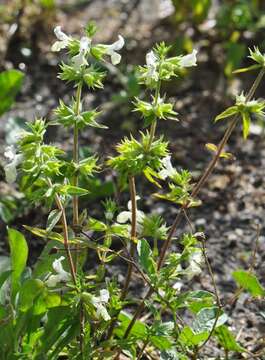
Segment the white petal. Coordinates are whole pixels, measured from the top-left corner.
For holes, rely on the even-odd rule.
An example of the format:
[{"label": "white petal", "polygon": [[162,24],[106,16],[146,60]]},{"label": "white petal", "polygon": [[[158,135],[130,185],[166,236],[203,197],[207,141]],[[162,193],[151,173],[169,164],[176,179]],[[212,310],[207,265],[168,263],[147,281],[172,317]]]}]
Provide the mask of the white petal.
[{"label": "white petal", "polygon": [[183,283],[179,281],[178,281],[173,285],[173,289],[177,290],[175,291],[180,291],[183,285]]},{"label": "white petal", "polygon": [[53,268],[55,272],[59,273],[58,274],[62,272],[63,271],[64,271],[62,266],[62,262],[65,258],[66,257],[62,256],[61,257],[55,260],[54,261],[52,265]]},{"label": "white petal", "polygon": [[11,184],[15,182],[17,177],[17,173],[16,166],[14,162],[11,163],[5,166],[4,171],[5,169],[5,173],[6,181],[10,184]]},{"label": "white petal", "polygon": [[92,40],[87,37],[82,37],[80,41],[80,51],[84,51],[84,52],[88,50],[90,46],[91,42],[91,41]]},{"label": "white petal", "polygon": [[182,67],[189,67],[196,66],[197,57],[197,50],[193,50],[193,52],[192,53],[182,57],[179,64]]},{"label": "white petal", "polygon": [[4,154],[4,155],[8,160],[12,161],[14,158],[16,154],[16,152],[14,147],[13,145],[11,146],[6,147]]},{"label": "white petal", "polygon": [[99,306],[98,304],[97,311],[97,316],[101,316],[105,321],[109,321],[111,318],[107,311],[107,310],[101,303]]},{"label": "white petal", "polygon": [[143,220],[145,216],[144,212],[139,210],[137,210],[136,213],[136,217],[137,223],[141,223]]},{"label": "white petal", "polygon": [[110,45],[109,46],[109,51],[116,51],[121,50],[124,46],[125,42],[123,37],[120,35],[118,35],[118,40],[112,44]]},{"label": "white petal", "polygon": [[125,223],[129,221],[131,221],[131,212],[129,211],[124,211],[120,213],[117,217],[117,222],[121,223],[121,224]]},{"label": "white petal", "polygon": [[153,51],[151,51],[147,53],[146,56],[146,61],[147,67],[155,67],[158,59],[157,58],[157,57]]},{"label": "white petal", "polygon": [[62,41],[66,41],[66,40],[68,41],[70,39],[69,36],[68,36],[61,30],[61,26],[56,26],[54,30],[55,35],[58,39],[58,40]]},{"label": "white petal", "polygon": [[68,43],[68,39],[67,41],[57,41],[52,45],[51,50],[51,51],[56,52],[57,52],[67,47]]},{"label": "white petal", "polygon": [[50,275],[50,276],[46,281],[46,285],[49,287],[54,287],[56,286],[59,281],[60,283],[60,277],[57,273],[57,275]]},{"label": "white petal", "polygon": [[110,53],[111,57],[111,61],[113,65],[118,65],[120,63],[121,59],[121,55],[114,51],[115,52]]},{"label": "white petal", "polygon": [[[129,211],[132,211],[132,204],[131,200],[129,201],[128,202],[127,206]],[[135,198],[136,200],[137,201],[141,199],[141,197],[137,195]]]},{"label": "white petal", "polygon": [[166,169],[162,169],[158,174],[161,179],[165,180],[168,176],[168,171]]},{"label": "white petal", "polygon": [[107,303],[109,300],[109,291],[105,289],[101,289],[103,290],[100,290],[100,298],[101,302]]},{"label": "white petal", "polygon": [[77,70],[79,70],[81,66],[86,65],[88,65],[88,63],[83,52],[78,53],[80,54],[74,56],[72,59],[73,67]]}]

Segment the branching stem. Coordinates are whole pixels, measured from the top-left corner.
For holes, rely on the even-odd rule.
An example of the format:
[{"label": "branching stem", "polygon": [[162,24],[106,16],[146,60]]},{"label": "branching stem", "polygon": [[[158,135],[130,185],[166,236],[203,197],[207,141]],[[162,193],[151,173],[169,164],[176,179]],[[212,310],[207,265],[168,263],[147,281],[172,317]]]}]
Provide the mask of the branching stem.
[{"label": "branching stem", "polygon": [[[192,191],[191,197],[196,197],[212,173],[221,155],[223,150],[233,131],[236,125],[238,120],[238,116],[235,116],[231,121],[221,141],[218,146],[217,151],[214,157],[210,162],[208,166],[201,177],[199,181]],[[171,227],[167,238],[161,250],[160,256],[158,260],[158,270],[162,267],[165,259],[166,254],[176,230],[182,218],[183,212],[183,208],[181,208],[176,217]],[[145,302],[152,294],[154,291],[150,288],[146,295],[139,305],[126,330],[124,336],[125,340],[128,336],[133,326],[145,307]],[[265,73],[265,67],[259,73],[247,95],[245,100],[249,101],[253,96]],[[186,210],[187,205],[184,209]]]}]

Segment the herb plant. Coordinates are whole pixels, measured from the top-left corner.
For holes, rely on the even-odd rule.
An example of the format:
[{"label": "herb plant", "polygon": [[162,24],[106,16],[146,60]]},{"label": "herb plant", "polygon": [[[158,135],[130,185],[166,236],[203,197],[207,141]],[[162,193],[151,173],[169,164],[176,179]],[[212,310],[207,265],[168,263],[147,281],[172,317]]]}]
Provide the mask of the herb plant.
[{"label": "herb plant", "polygon": [[[32,270],[27,266],[28,250],[27,242],[21,232],[8,228],[11,267],[0,274],[0,339],[2,359],[121,359],[122,354],[128,358],[199,359],[205,346],[211,338],[215,338],[228,356],[228,352],[249,353],[236,339],[226,324],[227,318],[207,255],[205,235],[191,231],[176,238],[176,230],[182,219],[188,220],[188,209],[202,205],[198,197],[220,157],[227,157],[224,148],[237,123],[242,119],[244,139],[248,134],[252,115],[261,115],[265,106],[263,101],[253,100],[253,95],[265,72],[264,57],[256,48],[250,57],[259,63],[260,71],[250,91],[237,97],[235,104],[216,117],[216,121],[228,118],[228,127],[219,145],[207,144],[213,152],[212,160],[196,184],[189,170],[175,168],[172,164],[168,141],[157,133],[157,122],[178,121],[178,115],[162,90],[164,82],[174,81],[182,69],[197,66],[197,51],[177,56],[163,43],[156,45],[146,56],[146,64],[137,68],[139,85],[145,88],[146,97],[134,99],[134,109],[144,121],[139,134],[122,139],[116,147],[116,155],[108,158],[106,165],[99,162],[97,154],[84,158],[80,158],[79,133],[87,127],[97,127],[103,132],[112,131],[100,122],[100,109],[88,109],[82,96],[84,87],[94,91],[102,88],[106,74],[103,63],[111,61],[114,66],[120,63],[124,40],[121,35],[112,45],[94,44],[93,37],[97,28],[89,23],[81,40],[65,34],[59,26],[55,28],[56,41],[52,47],[53,51],[66,50],[67,61],[61,63],[59,78],[71,84],[77,92],[69,104],[60,101],[52,120],[36,119],[20,136],[17,148],[7,148],[5,154],[9,161],[5,167],[7,181],[11,183],[17,180],[34,203],[43,203],[49,210],[46,229],[25,225],[25,229],[37,237],[45,238],[47,244]],[[116,171],[120,187],[128,195],[129,201],[122,212],[113,198],[104,200],[101,218],[92,218],[88,209],[80,211],[79,197],[88,194],[91,189],[80,187],[80,175],[93,178],[107,166]],[[159,201],[168,201],[176,207],[176,218],[169,227],[161,214],[143,212],[143,198],[137,189],[143,178],[150,183],[151,194]],[[48,126],[65,127],[73,141],[72,157],[70,161],[62,149],[45,142],[45,134]],[[252,270],[247,271],[240,269],[232,274],[241,291],[245,289],[254,297],[264,296],[265,292]],[[203,266],[210,273],[213,287],[212,292],[201,290],[195,291],[189,290],[190,281],[201,273]],[[127,271],[121,283],[117,277],[108,277],[108,270],[117,259],[126,263]],[[137,273],[146,288],[144,297],[131,290],[133,271]],[[171,241],[178,242],[178,251],[170,250]],[[139,316],[148,311],[149,317],[146,321]],[[184,320],[183,313],[188,313],[192,321]]]}]

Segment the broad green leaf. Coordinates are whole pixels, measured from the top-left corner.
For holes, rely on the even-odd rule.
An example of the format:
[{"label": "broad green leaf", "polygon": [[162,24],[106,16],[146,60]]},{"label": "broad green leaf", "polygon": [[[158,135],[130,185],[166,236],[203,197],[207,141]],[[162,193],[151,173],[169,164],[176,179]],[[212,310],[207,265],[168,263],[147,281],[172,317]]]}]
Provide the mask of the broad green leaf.
[{"label": "broad green leaf", "polygon": [[238,111],[238,110],[237,106],[234,106],[230,107],[220,114],[215,118],[215,122],[219,121],[220,120],[225,118],[230,117],[233,115],[235,115]]},{"label": "broad green leaf", "polygon": [[217,337],[220,344],[224,349],[229,351],[244,352],[244,348],[238,344],[232,333],[228,328],[227,326],[223,325],[221,326],[215,330],[215,334]]},{"label": "broad green leaf", "polygon": [[245,112],[243,112],[242,115],[242,120],[243,134],[243,138],[246,139],[247,139],[247,138],[249,134],[250,125],[251,121],[249,113]]},{"label": "broad green leaf", "polygon": [[148,242],[144,239],[140,240],[139,240],[137,244],[137,249],[139,257],[139,261],[142,267],[149,276],[151,276],[155,274],[156,272],[156,268],[155,263],[152,257],[152,251]]},{"label": "broad green leaf", "polygon": [[158,335],[154,336],[152,336],[150,337],[150,341],[157,349],[162,350],[166,350],[171,348],[172,346],[172,342],[169,337]]},{"label": "broad green leaf", "polygon": [[234,272],[233,272],[232,276],[238,284],[241,287],[246,290],[254,297],[263,296],[264,298],[265,294],[265,290],[261,285],[259,281],[255,275],[243,270],[238,270]]},{"label": "broad green leaf", "polygon": [[62,213],[62,211],[56,209],[51,211],[48,217],[46,229],[47,232],[51,232],[55,225],[57,224],[61,217]]},{"label": "broad green leaf", "polygon": [[220,314],[220,310],[219,308],[214,306],[215,307],[207,307],[202,309],[197,313],[195,321],[193,323],[192,327],[194,332],[197,333],[207,332],[211,331],[215,323],[216,319],[218,315],[218,319],[216,324],[215,327],[216,328],[224,324],[227,320],[227,316],[226,314],[222,312]]},{"label": "broad green leaf", "polygon": [[182,329],[182,330],[179,336],[178,340],[184,345],[191,347],[199,345],[201,343],[206,340],[210,332],[206,331],[196,334],[190,327],[186,326]]},{"label": "broad green leaf", "polygon": [[40,294],[43,290],[44,288],[44,284],[41,280],[37,279],[30,279],[26,281],[25,281],[21,287],[21,289],[19,292],[19,307],[20,311],[25,312],[29,310],[33,305],[34,301]]},{"label": "broad green leaf", "polygon": [[[118,337],[121,338],[123,337],[126,330],[130,322],[132,317],[128,314],[123,311],[119,314],[118,321],[119,319],[119,325],[116,329],[115,332]],[[147,334],[147,330],[148,330],[145,324],[140,321],[136,321],[130,333],[130,335],[140,339],[143,340],[146,338]]]},{"label": "broad green leaf", "polygon": [[11,267],[12,271],[11,280],[11,294],[13,301],[15,298],[15,296],[19,289],[20,285],[20,279],[23,272],[25,268],[28,256],[28,248],[27,243],[23,235],[18,231],[14,229],[8,228],[8,237],[11,255]]},{"label": "broad green leaf", "polygon": [[11,69],[0,73],[0,90],[1,88],[0,97],[0,116],[4,113],[9,110],[13,103],[17,94],[19,91],[22,85],[24,74],[21,72],[17,70]]}]

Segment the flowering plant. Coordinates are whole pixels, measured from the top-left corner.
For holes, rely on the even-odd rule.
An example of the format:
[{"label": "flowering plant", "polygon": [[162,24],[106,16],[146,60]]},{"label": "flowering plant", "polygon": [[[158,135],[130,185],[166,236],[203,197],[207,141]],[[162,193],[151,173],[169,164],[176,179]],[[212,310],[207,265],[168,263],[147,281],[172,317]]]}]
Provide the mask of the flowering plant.
[{"label": "flowering plant", "polygon": [[[112,198],[104,201],[104,216],[100,219],[93,218],[87,211],[80,213],[79,197],[88,194],[91,189],[82,187],[79,176],[94,177],[105,164],[98,164],[98,156],[80,157],[79,144],[79,132],[86,127],[96,127],[105,132],[107,127],[101,124],[99,109],[87,110],[82,95],[85,86],[92,90],[102,88],[106,73],[101,65],[110,60],[114,66],[121,62],[120,52],[125,44],[122,35],[111,45],[95,44],[93,39],[96,29],[92,23],[85,30],[85,34],[80,40],[65,34],[59,26],[55,28],[56,41],[52,47],[53,51],[67,50],[69,62],[61,64],[59,76],[61,80],[73,83],[76,93],[70,104],[60,101],[52,120],[36,119],[20,136],[17,149],[8,148],[4,154],[9,161],[5,168],[7,181],[12,183],[17,179],[25,191],[30,190],[31,201],[44,202],[49,209],[46,228],[24,227],[35,236],[44,238],[47,243],[39,259],[32,270],[27,267],[28,249],[24,236],[16,230],[8,228],[11,268],[0,274],[0,288],[10,280],[10,296],[0,296],[0,341],[2,351],[6,359],[22,358],[27,359],[119,359],[122,353],[131,359],[142,359],[146,354],[164,359],[197,359],[199,353],[213,336],[226,351],[242,352],[246,351],[236,340],[226,324],[227,318],[221,302],[207,254],[204,234],[192,232],[179,236],[177,251],[168,251],[172,242],[176,237],[176,229],[183,215],[189,222],[188,209],[201,204],[198,198],[199,191],[208,179],[218,159],[222,156],[224,147],[240,115],[243,120],[244,137],[248,136],[248,128],[251,114],[262,114],[265,104],[251,98],[264,73],[264,65],[260,60],[261,72],[247,96],[240,95],[233,106],[218,116],[216,120],[235,115],[219,145],[214,147],[215,153],[209,166],[196,185],[189,170],[175,168],[172,164],[174,160],[164,136],[157,136],[157,124],[161,121],[176,120],[177,113],[162,91],[163,82],[174,80],[183,68],[189,68],[197,65],[197,51],[193,50],[191,54],[180,56],[173,55],[171,48],[162,43],[154,47],[146,56],[146,64],[138,68],[138,81],[147,91],[149,98],[136,98],[134,102],[135,110],[144,119],[141,131],[136,137],[124,138],[116,148],[116,155],[108,158],[107,163],[116,173],[122,189],[129,192],[128,210],[119,211],[119,205]],[[149,182],[156,198],[173,202],[176,206],[176,218],[170,228],[161,214],[143,212],[145,197],[140,198],[138,184],[142,176]],[[73,133],[73,154],[70,160],[62,149],[44,142],[47,126],[63,126]],[[246,289],[254,296],[263,296],[265,291],[251,272],[235,272],[234,277],[240,286]],[[187,286],[192,279],[200,274],[205,264],[213,283],[213,291],[191,291]],[[108,275],[109,267],[118,259],[124,261],[128,272],[121,278]],[[135,271],[147,289],[142,300],[139,293],[130,292]],[[145,309],[149,311],[150,321],[139,320],[140,316]],[[182,317],[184,309],[193,319],[190,324]],[[113,246],[113,240],[119,241],[119,248]],[[93,262],[87,255],[93,251]],[[248,280],[249,285],[245,285],[244,278]],[[164,190],[168,184],[169,191]]]}]

